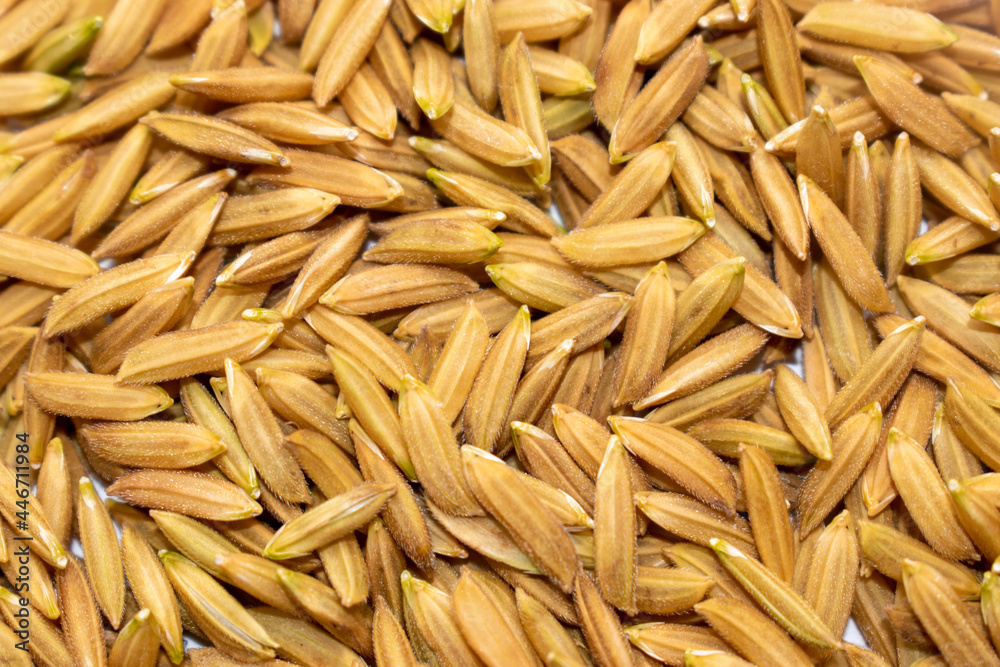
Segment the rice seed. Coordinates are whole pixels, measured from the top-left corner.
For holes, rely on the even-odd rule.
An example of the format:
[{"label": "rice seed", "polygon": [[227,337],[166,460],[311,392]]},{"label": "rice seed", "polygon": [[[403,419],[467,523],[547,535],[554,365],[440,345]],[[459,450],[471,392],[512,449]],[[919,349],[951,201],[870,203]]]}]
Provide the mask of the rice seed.
[{"label": "rice seed", "polygon": [[306,322],[329,343],[336,348],[354,357],[387,388],[398,389],[403,377],[408,374],[412,375],[416,373],[416,369],[409,357],[388,337],[360,317],[342,314],[321,306],[312,306],[306,316]]},{"label": "rice seed", "polygon": [[681,42],[686,34],[696,25],[698,19],[713,6],[705,0],[687,0],[686,2],[668,7],[656,7],[655,11],[650,12],[648,18],[644,16],[641,30],[636,40],[634,60],[640,64],[649,65],[656,63],[672,52]]},{"label": "rice seed", "polygon": [[498,65],[499,98],[507,121],[525,131],[531,142],[540,154],[540,160],[527,165],[526,169],[534,182],[541,188],[551,179],[551,155],[545,127],[542,116],[541,98],[526,43],[523,36],[515,39],[505,48]]},{"label": "rice seed", "polygon": [[799,259],[804,259],[809,247],[809,237],[807,224],[800,205],[794,195],[795,186],[781,162],[758,145],[750,154],[750,169],[762,204],[773,224],[775,231]]},{"label": "rice seed", "polygon": [[606,599],[616,607],[631,615],[637,614],[636,597],[636,575],[635,508],[629,456],[621,441],[614,437],[609,440],[596,480],[595,523],[594,534],[595,558],[595,572],[600,589]]},{"label": "rice seed", "polygon": [[626,320],[626,328],[615,370],[613,392],[613,405],[617,407],[627,402],[635,402],[650,390],[668,355],[674,321],[674,290],[665,264],[661,262],[646,274],[636,289],[633,303]]},{"label": "rice seed", "polygon": [[307,664],[320,664],[325,660],[338,661],[351,667],[361,667],[364,663],[361,657],[342,643],[331,637],[329,633],[313,624],[272,608],[260,606],[247,609],[250,615],[260,626],[266,626],[268,633],[278,645],[276,652],[284,658]]},{"label": "rice seed", "polygon": [[67,372],[39,372],[28,374],[25,379],[28,390],[35,401],[45,410],[52,413],[94,419],[105,419],[123,421],[135,421],[169,408],[173,401],[164,390],[157,386],[133,387],[118,387],[114,376]]},{"label": "rice seed", "polygon": [[177,88],[211,99],[234,104],[246,104],[250,103],[296,101],[308,95],[313,83],[313,77],[306,73],[275,67],[234,67],[225,69],[190,71],[180,74],[175,74],[170,77],[171,84]]},{"label": "rice seed", "polygon": [[[742,108],[724,94],[709,86],[705,86],[694,98],[682,116],[684,123],[703,140],[716,148],[726,151],[750,152],[756,136],[756,130]],[[714,156],[710,154],[709,159],[710,168],[714,161],[725,160],[724,156]],[[712,178],[718,178],[714,170]],[[724,200],[728,207],[730,202]]]},{"label": "rice seed", "polygon": [[389,92],[369,64],[362,64],[338,96],[343,107],[349,118],[361,128],[379,139],[392,140],[395,134],[397,119],[397,112]]},{"label": "rice seed", "polygon": [[404,571],[401,576],[402,588],[407,608],[420,635],[433,650],[442,667],[457,667],[461,665],[483,665],[463,637],[459,625],[452,595],[425,581],[417,578],[408,571]]},{"label": "rice seed", "polygon": [[363,315],[432,302],[468,294],[476,290],[479,286],[466,275],[456,270],[435,266],[394,264],[374,267],[365,271],[343,277],[320,297],[320,303],[340,312],[351,315]]},{"label": "rice seed", "polygon": [[40,112],[61,102],[70,89],[70,82],[58,77],[40,72],[21,72],[5,74],[0,80],[0,88],[4,93],[5,100],[0,110],[5,117]]},{"label": "rice seed", "polygon": [[710,332],[739,297],[743,285],[745,273],[745,260],[741,258],[734,258],[716,264],[696,277],[677,300],[675,317],[676,323],[671,336],[668,360],[674,360],[690,351]]},{"label": "rice seed", "polygon": [[482,208],[497,211],[506,216],[503,227],[525,233],[552,237],[562,232],[553,220],[534,204],[507,189],[485,180],[455,172],[446,172],[435,169],[428,169],[426,177],[457,205]]},{"label": "rice seed", "polygon": [[[66,644],[64,636],[56,624],[43,617],[34,617],[32,621],[32,640],[27,647],[36,663],[45,667],[55,667],[72,664],[73,658]],[[21,598],[16,594],[6,589],[0,593],[0,610],[11,628],[16,627],[18,618],[14,615],[22,610]]]},{"label": "rice seed", "polygon": [[594,201],[613,180],[621,168],[610,164],[608,153],[602,145],[582,135],[570,135],[553,142],[551,146],[561,172],[588,201]]},{"label": "rice seed", "polygon": [[997,268],[992,255],[970,253],[963,256],[935,263],[928,267],[928,274],[932,281],[939,285],[957,293],[969,293],[976,294],[989,293],[995,289]]},{"label": "rice seed", "polygon": [[145,384],[190,376],[200,373],[222,369],[226,360],[241,362],[255,356],[268,347],[282,330],[282,324],[267,325],[251,322],[234,322],[222,323],[207,327],[163,334],[139,343],[126,354],[117,376],[118,381],[127,384]]},{"label": "rice seed", "polygon": [[634,404],[634,409],[642,409],[680,398],[707,387],[726,376],[755,356],[767,340],[767,333],[751,325],[742,325],[708,340],[670,364],[646,395]]},{"label": "rice seed", "polygon": [[375,246],[364,254],[365,260],[381,263],[405,262],[455,264],[475,263],[493,255],[504,243],[487,228],[475,222],[449,221],[435,222],[413,222],[393,230],[381,238]]},{"label": "rice seed", "polygon": [[736,486],[731,474],[715,456],[694,439],[669,426],[651,423],[636,418],[612,417],[609,422],[616,433],[634,455],[668,476],[701,501],[719,511],[732,515],[735,507]]},{"label": "rice seed", "polygon": [[169,152],[151,166],[139,180],[130,192],[129,202],[136,205],[147,203],[158,196],[178,185],[204,173],[207,169],[208,161],[206,157],[179,150]]},{"label": "rice seed", "polygon": [[996,412],[975,390],[953,378],[949,378],[945,398],[945,411],[949,424],[964,446],[974,454],[990,468],[995,470],[1000,462],[1000,448],[991,429],[998,416]]},{"label": "rice seed", "polygon": [[573,341],[571,354],[580,352],[598,343],[615,330],[627,314],[631,304],[631,297],[623,293],[610,292],[600,294],[572,305],[533,322],[531,326],[530,336],[531,340],[525,363],[531,368],[541,359],[568,340]]},{"label": "rice seed", "polygon": [[365,484],[314,506],[298,517],[285,523],[274,535],[262,551],[266,558],[281,560],[307,555],[316,549],[326,545],[360,527],[378,513],[387,500],[395,494],[397,486],[390,484]]},{"label": "rice seed", "polygon": [[0,230],[0,237],[3,241],[3,250],[0,259],[0,269],[6,275],[44,285],[55,287],[68,288],[98,273],[100,269],[92,259],[79,251],[50,241],[14,234]]},{"label": "rice seed", "polygon": [[840,390],[827,408],[825,415],[830,425],[837,425],[864,405],[874,401],[887,404],[899,389],[908,372],[900,370],[911,368],[916,358],[924,325],[924,318],[918,317],[890,333],[861,366],[858,371]]},{"label": "rice seed", "polygon": [[685,653],[694,653],[713,652],[726,648],[725,642],[713,631],[707,628],[689,626],[679,623],[661,623],[654,622],[635,625],[625,629],[625,633],[632,645],[642,652],[640,655],[649,656],[663,664],[680,666],[685,664]]},{"label": "rice seed", "polygon": [[940,403],[935,411],[932,438],[934,459],[943,479],[954,480],[964,482],[977,477],[982,473],[982,465],[977,458],[961,443],[947,419],[944,404]]},{"label": "rice seed", "polygon": [[288,595],[336,638],[362,654],[373,655],[371,613],[369,609],[346,609],[340,605],[333,589],[313,577],[291,570],[279,567],[276,571],[276,578],[281,587],[287,591]]},{"label": "rice seed", "polygon": [[836,207],[833,201],[823,193],[815,183],[805,176],[798,176],[800,197],[808,222],[844,288],[858,304],[875,312],[887,312],[893,309],[881,277],[864,244],[845,217]]},{"label": "rice seed", "polygon": [[574,34],[593,11],[586,4],[572,0],[548,0],[538,5],[526,5],[516,0],[502,0],[495,9],[496,26],[501,44],[511,42],[517,32],[523,32],[528,42],[546,41]]},{"label": "rice seed", "polygon": [[90,581],[94,595],[104,615],[116,630],[121,623],[125,604],[125,583],[121,552],[110,515],[94,489],[92,482],[87,476],[79,481],[79,531],[84,553],[85,561],[91,563],[90,572]]},{"label": "rice seed", "polygon": [[907,248],[918,233],[920,224],[922,203],[919,176],[920,172],[911,147],[908,135],[904,132],[899,135],[896,141],[886,180],[884,219],[885,261],[886,284],[892,286],[895,282],[896,278],[903,270]]},{"label": "rice seed", "polygon": [[[947,154],[957,156],[979,143],[978,139],[953,115],[944,102],[923,92],[912,81],[878,59],[865,56],[855,56],[855,63],[861,73],[870,92],[884,113],[898,125],[915,137],[937,150]],[[922,109],[918,115],[911,112],[916,108]]]},{"label": "rice seed", "polygon": [[[331,8],[335,15],[338,20],[328,25],[336,25],[332,33],[322,36],[330,39],[319,42],[327,44],[319,61],[312,92],[313,98],[319,106],[325,106],[333,98],[342,92],[373,46],[388,15],[390,2],[386,0],[379,0],[363,7],[355,6],[348,9],[342,6]],[[330,30],[326,27],[318,30]]]},{"label": "rice seed", "polygon": [[887,445],[890,466],[895,484],[911,515],[930,545],[943,555],[956,560],[975,560],[978,556],[972,543],[962,529],[957,512],[947,496],[947,490],[930,457],[919,443],[900,430],[892,429],[889,433]]},{"label": "rice seed", "polygon": [[623,7],[609,33],[603,47],[595,69],[595,78],[596,86],[592,99],[594,112],[599,120],[606,128],[613,129],[620,117],[622,109],[632,101],[642,83],[642,75],[636,71],[634,55],[643,25],[651,10],[651,3],[647,0],[633,0]]},{"label": "rice seed", "polygon": [[242,126],[272,141],[306,145],[320,145],[352,141],[358,137],[357,130],[325,114],[293,104],[277,102],[256,102],[228,109],[219,113],[219,117]]},{"label": "rice seed", "polygon": [[641,492],[635,494],[635,501],[640,510],[652,521],[665,530],[697,544],[708,546],[712,535],[724,535],[732,542],[738,544],[746,551],[756,556],[756,551],[748,522],[737,516],[729,516],[721,512],[680,494],[664,492]]},{"label": "rice seed", "polygon": [[210,576],[187,559],[175,552],[163,551],[158,555],[172,586],[201,631],[221,650],[232,658],[258,661],[274,657],[278,645],[244,607]]},{"label": "rice seed", "polygon": [[792,123],[806,117],[805,88],[799,50],[795,41],[791,17],[785,4],[774,0],[763,0],[757,3],[757,27],[762,61],[769,86],[784,117]]},{"label": "rice seed", "polygon": [[272,283],[294,275],[312,252],[323,240],[325,233],[321,231],[292,232],[278,236],[240,255],[220,273],[215,282],[221,286],[250,285],[257,283]]},{"label": "rice seed", "polygon": [[587,268],[601,268],[655,262],[683,251],[698,239],[705,231],[704,225],[689,218],[666,216],[655,216],[612,222],[588,229],[580,228],[567,235],[555,238],[552,243],[566,259],[572,263]]},{"label": "rice seed", "polygon": [[172,661],[178,662],[182,659],[183,651],[181,634],[182,630],[177,601],[163,567],[150,547],[132,526],[123,526],[121,539],[122,557],[131,588],[138,604],[150,612],[160,643]]},{"label": "rice seed", "polygon": [[494,446],[502,433],[529,346],[530,324],[527,307],[523,307],[494,341],[477,373],[468,396],[464,413],[464,430],[466,440],[473,445],[488,451]]},{"label": "rice seed", "polygon": [[799,666],[803,667],[812,663],[807,654],[773,621],[751,605],[738,599],[729,597],[717,597],[695,604],[695,611],[707,620],[710,626],[742,655],[754,664],[778,664]]},{"label": "rice seed", "polygon": [[705,445],[708,449],[717,455],[729,458],[739,458],[739,445],[743,443],[761,448],[770,456],[776,465],[801,465],[813,461],[813,457],[788,432],[750,421],[735,419],[708,419],[689,428],[688,435]]},{"label": "rice seed", "polygon": [[[614,125],[608,148],[613,163],[622,162],[631,159],[653,144],[681,114],[702,87],[708,70],[708,57],[701,39],[696,37],[676,51],[630,103],[624,107],[618,120]],[[650,24],[648,17],[643,26]]]},{"label": "rice seed", "polygon": [[712,179],[707,161],[697,141],[688,129],[681,123],[675,123],[667,131],[665,137],[677,145],[674,168],[672,172],[673,180],[677,186],[682,200],[698,219],[702,220],[709,228],[715,225],[714,196]]},{"label": "rice seed", "polygon": [[754,413],[765,400],[773,375],[773,371],[766,371],[762,373],[740,375],[720,382],[658,408],[646,416],[649,421],[664,424],[679,429],[687,429],[699,422],[714,418],[742,418]]},{"label": "rice seed", "polygon": [[735,656],[722,652],[724,651],[687,649],[684,655],[684,663],[685,667],[746,667],[751,664]]},{"label": "rice seed", "polygon": [[498,459],[479,449],[467,445],[462,447],[462,455],[467,481],[474,495],[481,505],[503,525],[515,540],[551,579],[568,593],[578,568],[576,554],[568,535],[555,517],[524,484],[517,475]]},{"label": "rice seed", "polygon": [[901,583],[904,576],[904,565],[906,561],[923,563],[932,568],[947,580],[957,594],[965,598],[973,598],[979,594],[979,581],[973,571],[968,568],[941,557],[925,544],[890,527],[862,519],[858,521],[860,546],[865,559],[883,574]]},{"label": "rice seed", "polygon": [[577,645],[557,619],[538,601],[523,589],[518,586],[515,591],[518,614],[526,635],[537,653],[544,658],[546,665],[560,664],[569,667],[582,667],[586,664]]},{"label": "rice seed", "polygon": [[227,416],[201,383],[191,380],[182,380],[180,394],[185,414],[191,422],[213,434],[225,448],[223,452],[215,457],[214,463],[224,474],[241,488],[252,498],[258,498],[260,493],[256,471],[235,429]]},{"label": "rice seed", "polygon": [[897,283],[905,301],[912,310],[927,319],[928,326],[980,363],[994,371],[1000,369],[1000,359],[996,358],[991,342],[996,331],[987,325],[978,324],[969,318],[969,305],[959,297],[944,289],[923,281],[908,277],[901,276]]},{"label": "rice seed", "polygon": [[545,312],[555,312],[602,293],[604,290],[593,282],[573,271],[548,265],[525,262],[508,264],[491,264],[486,266],[486,273],[501,290],[517,301]]},{"label": "rice seed", "polygon": [[[193,243],[199,251],[208,237],[208,230],[201,231],[206,216],[198,213],[212,212],[208,216],[214,223],[215,207],[206,202],[230,183],[236,174],[234,170],[224,169],[191,180],[172,189],[149,204],[140,208],[118,225],[94,250],[95,257],[102,258],[126,255],[147,246],[151,241],[160,239],[173,228],[172,237],[168,237],[158,250],[157,254],[168,252],[171,246],[177,246],[180,252],[181,236],[196,232],[198,241]],[[191,230],[187,234],[177,231],[177,227],[189,227],[193,224],[197,226],[197,231]]]},{"label": "rice seed", "polygon": [[[781,336],[796,338],[801,336],[802,325],[798,314],[787,297],[768,277],[751,266],[745,266],[744,290],[732,308],[768,332]],[[736,254],[722,243],[717,236],[709,232],[681,254],[680,259],[686,270],[693,275],[698,275],[717,263],[736,257]]]},{"label": "rice seed", "polygon": [[159,24],[155,26],[146,49],[148,53],[156,54],[182,44],[199,33],[211,19],[212,2],[188,2],[179,4],[172,4],[165,8],[160,16]]},{"label": "rice seed", "polygon": [[150,130],[143,126],[133,126],[117,144],[109,158],[106,167],[98,171],[97,176],[84,192],[77,207],[74,218],[71,239],[76,243],[93,233],[110,217],[125,198],[128,193],[130,185],[134,182],[150,150],[153,136]]},{"label": "rice seed", "polygon": [[994,560],[1000,556],[1000,544],[996,541],[997,527],[1000,522],[1000,515],[987,496],[976,489],[975,485],[967,485],[952,478],[948,483],[948,489],[951,495],[959,522],[980,551],[987,560]]},{"label": "rice seed", "polygon": [[[52,529],[53,533],[60,544],[69,544],[73,527],[73,502],[66,502],[65,499],[72,496],[70,471],[62,440],[54,437],[46,446],[37,480],[36,497]],[[6,552],[7,548],[6,541],[3,546],[5,560],[9,558]]]},{"label": "rice seed", "polygon": [[399,412],[403,435],[418,478],[429,498],[448,513],[463,516],[480,514],[481,510],[466,487],[461,471],[461,463],[458,447],[442,408],[428,388],[410,375],[405,375],[402,381],[399,397]]},{"label": "rice seed", "polygon": [[775,465],[765,450],[754,446],[747,446],[740,449],[740,469],[745,499],[756,546],[762,562],[787,584],[791,582],[794,566],[794,541],[791,522],[788,517],[787,506]]},{"label": "rice seed", "polygon": [[413,72],[412,93],[421,110],[432,120],[442,117],[450,110],[454,102],[455,91],[449,56],[445,50],[436,44],[421,38],[410,47],[410,55],[413,60]]},{"label": "rice seed", "polygon": [[603,599],[597,586],[589,574],[581,572],[576,579],[574,594],[574,600],[581,623],[581,628],[595,662],[600,665],[626,665],[631,663],[628,643],[617,616],[614,611]]},{"label": "rice seed", "polygon": [[776,368],[775,385],[775,395],[782,415],[791,432],[813,455],[822,460],[830,460],[832,455],[830,431],[822,415],[820,405],[804,381],[789,370],[787,366],[781,365]]},{"label": "rice seed", "polygon": [[916,143],[911,150],[920,172],[922,185],[941,202],[967,220],[983,226],[994,232],[1000,229],[1000,219],[992,203],[988,201],[982,188],[962,169],[948,158]]},{"label": "rice seed", "polygon": [[[463,567],[460,579],[454,590],[453,597],[457,621],[465,639],[486,665],[507,665],[508,656],[514,656],[519,664],[541,666],[541,662],[534,652],[520,621],[513,593],[500,581],[468,567]],[[496,632],[485,639],[480,630],[484,627],[494,628]]]},{"label": "rice seed", "polygon": [[873,403],[866,406],[843,422],[833,433],[832,444],[832,458],[828,461],[819,461],[807,476],[799,490],[798,509],[800,534],[807,535],[819,526],[828,514],[849,491],[862,472],[875,450],[882,424],[882,412],[879,403]]},{"label": "rice seed", "polygon": [[157,2],[141,9],[132,5],[118,6],[108,14],[107,20],[98,35],[84,68],[85,73],[89,76],[115,74],[129,65],[140,53],[153,31],[159,18],[167,6],[166,2]]},{"label": "rice seed", "polygon": [[762,607],[791,635],[808,644],[822,648],[838,647],[839,641],[813,608],[786,583],[765,567],[733,546],[720,539],[712,538],[711,545],[721,563],[747,590]]},{"label": "rice seed", "polygon": [[[362,483],[363,479],[357,467],[334,442],[314,431],[300,429],[285,437],[285,443],[293,445],[296,456],[308,476],[325,496],[330,497],[346,491]],[[354,445],[350,443],[352,450]]]},{"label": "rice seed", "polygon": [[592,92],[597,87],[594,79],[586,65],[573,57],[563,53],[536,46],[529,46],[528,51],[530,56],[532,68],[538,81],[538,87],[541,92],[552,95],[561,96],[571,96]]},{"label": "rice seed", "polygon": [[282,499],[291,502],[308,502],[310,499],[303,474],[293,456],[282,444],[283,436],[278,424],[257,387],[246,372],[229,357],[224,362],[226,384],[225,395],[231,406],[231,417],[242,444],[265,482]]},{"label": "rice seed", "polygon": [[916,561],[904,560],[903,565],[903,576],[902,581],[907,597],[922,625],[949,663],[960,664],[964,662],[970,664],[999,665],[1000,661],[992,651],[987,641],[976,629],[971,617],[947,579],[930,566]]},{"label": "rice seed", "polygon": [[[198,520],[170,512],[152,510],[150,514],[160,532],[177,549],[187,558],[213,576],[227,583],[234,583],[249,590],[254,590],[245,585],[245,573],[250,568],[245,568],[239,571],[233,568],[223,568],[216,562],[217,556],[239,554],[239,550],[222,535]],[[280,599],[274,603],[281,605]]]},{"label": "rice seed", "polygon": [[916,265],[946,259],[990,243],[1000,236],[983,226],[958,217],[952,217],[913,240],[906,250],[905,257],[907,264]]},{"label": "rice seed", "polygon": [[275,144],[234,123],[216,118],[194,114],[172,113],[150,113],[140,119],[141,123],[149,127],[165,138],[186,149],[221,159],[244,163],[287,166],[291,163]]},{"label": "rice seed", "polygon": [[367,215],[359,215],[348,219],[336,227],[313,252],[298,274],[280,308],[282,315],[287,318],[293,317],[316,302],[322,294],[341,277],[360,248],[367,234],[368,220]]},{"label": "rice seed", "polygon": [[48,149],[27,162],[4,180],[4,186],[0,193],[0,218],[5,222],[18,212],[20,208],[38,194],[46,184],[54,178],[78,157],[80,146],[73,144]]},{"label": "rice seed", "polygon": [[[824,3],[819,7],[812,7],[799,23],[798,28],[812,35],[832,41],[844,42],[873,49],[906,53],[916,53],[946,47],[958,40],[958,36],[954,31],[930,14],[914,9],[884,6],[860,8],[856,11],[843,2]],[[892,20],[905,34],[886,35],[876,27],[885,23]]]},{"label": "rice seed", "polygon": [[849,511],[845,510],[832,520],[819,536],[808,567],[803,598],[816,609],[818,615],[831,629],[834,634],[842,633],[850,616],[857,583],[860,554],[855,532]]},{"label": "rice seed", "polygon": [[219,438],[205,428],[185,423],[167,422],[144,422],[101,423],[87,424],[78,431],[91,449],[104,459],[126,467],[179,469],[197,466],[225,452],[225,446]]},{"label": "rice seed", "polygon": [[101,617],[91,592],[87,577],[77,559],[73,558],[64,569],[58,571],[56,579],[62,612],[61,622],[67,646],[76,660],[84,664],[98,666],[107,665],[107,650],[103,638]]},{"label": "rice seed", "polygon": [[409,479],[415,479],[414,468],[406,448],[399,419],[395,409],[373,375],[351,356],[328,346],[327,353],[333,366],[337,383],[353,414],[363,428]]},{"label": "rice seed", "polygon": [[0,30],[11,35],[11,39],[0,52],[0,62],[7,62],[30,48],[51,29],[59,25],[66,15],[69,9],[69,3],[62,2],[49,6],[44,5],[37,1],[32,1],[26,5],[18,7],[8,5],[0,23]]},{"label": "rice seed", "polygon": [[417,667],[419,664],[404,630],[384,599],[380,596],[376,600],[374,607],[373,632],[373,642],[376,661],[389,667]]},{"label": "rice seed", "polygon": [[215,476],[201,473],[149,469],[128,473],[118,478],[107,490],[108,495],[112,495],[138,506],[180,513],[194,517],[222,521],[234,521],[260,515],[261,507],[236,486]]},{"label": "rice seed", "polygon": [[133,304],[141,298],[146,292],[181,276],[193,260],[195,253],[166,255],[130,262],[102,272],[83,281],[55,299],[46,317],[43,335],[49,337],[81,327],[100,316]]},{"label": "rice seed", "polygon": [[61,121],[56,131],[52,135],[52,139],[60,143],[87,139],[106,135],[117,129],[129,125],[168,102],[174,97],[176,90],[169,82],[169,73],[154,72],[125,82],[80,109],[67,119]]},{"label": "rice seed", "polygon": [[913,376],[905,382],[898,399],[892,409],[879,440],[879,444],[865,472],[861,485],[862,497],[870,517],[880,513],[896,496],[896,489],[893,483],[886,444],[889,432],[892,428],[896,428],[910,435],[920,442],[926,442],[932,427],[931,417],[937,397],[931,382],[919,376]]},{"label": "rice seed", "polygon": [[527,166],[542,160],[542,154],[526,132],[515,124],[494,119],[483,111],[458,97],[449,111],[441,117],[431,121],[432,127],[445,138],[471,154],[486,161],[506,167]]},{"label": "rice seed", "polygon": [[94,175],[96,164],[93,151],[85,151],[81,156],[64,169],[10,219],[4,227],[7,232],[39,237],[49,240],[56,240],[69,232],[72,225],[72,210],[77,205],[87,183]]}]

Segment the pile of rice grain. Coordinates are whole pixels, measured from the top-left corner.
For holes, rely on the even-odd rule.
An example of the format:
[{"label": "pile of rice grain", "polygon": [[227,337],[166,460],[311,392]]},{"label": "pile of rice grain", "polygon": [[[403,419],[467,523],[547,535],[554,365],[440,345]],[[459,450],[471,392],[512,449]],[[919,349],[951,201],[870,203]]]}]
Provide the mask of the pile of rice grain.
[{"label": "pile of rice grain", "polygon": [[[1000,667],[1000,102],[1000,1],[627,0],[0,0],[0,459],[0,664],[21,667],[230,667],[246,663],[316,667],[641,667],[658,664],[693,667]],[[867,647],[841,639],[852,617]]]}]

